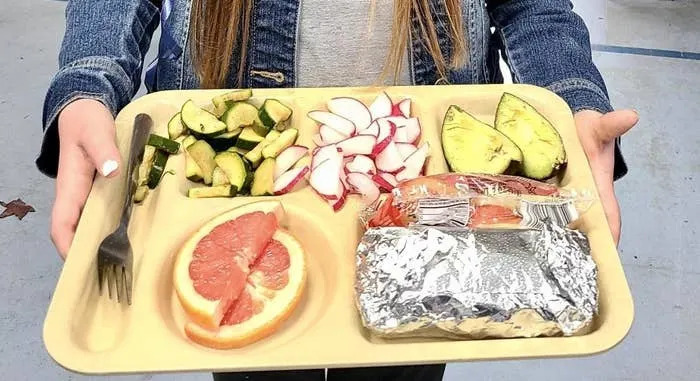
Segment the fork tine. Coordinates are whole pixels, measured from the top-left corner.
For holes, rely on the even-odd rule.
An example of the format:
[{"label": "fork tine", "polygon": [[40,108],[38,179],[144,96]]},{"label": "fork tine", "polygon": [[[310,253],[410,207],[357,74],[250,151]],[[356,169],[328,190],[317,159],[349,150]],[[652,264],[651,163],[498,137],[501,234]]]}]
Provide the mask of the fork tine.
[{"label": "fork tine", "polygon": [[126,267],[124,273],[124,281],[126,293],[126,296],[128,305],[131,305],[132,297],[132,277],[131,268]]},{"label": "fork tine", "polygon": [[104,274],[105,276],[104,266],[100,264],[99,263],[97,269],[99,296],[103,294]]},{"label": "fork tine", "polygon": [[115,266],[113,265],[109,265],[106,270],[107,274],[107,278],[109,294],[109,298],[113,300],[113,288],[116,289],[114,282],[115,280]]},{"label": "fork tine", "polygon": [[123,283],[124,267],[120,265],[119,266],[115,266],[116,276],[117,298],[118,303],[122,303],[123,298],[122,293],[123,295]]}]

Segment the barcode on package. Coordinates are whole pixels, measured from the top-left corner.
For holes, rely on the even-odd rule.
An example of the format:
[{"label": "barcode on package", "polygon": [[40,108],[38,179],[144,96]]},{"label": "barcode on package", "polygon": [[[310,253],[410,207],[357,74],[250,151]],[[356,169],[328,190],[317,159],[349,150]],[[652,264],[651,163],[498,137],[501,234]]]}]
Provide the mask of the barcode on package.
[{"label": "barcode on package", "polygon": [[416,224],[422,225],[441,226],[464,227],[468,225],[471,214],[470,200],[466,198],[452,199],[426,198],[418,200],[417,211],[417,219]]},{"label": "barcode on package", "polygon": [[519,208],[519,212],[522,217],[521,226],[528,228],[542,228],[544,222],[547,218],[554,224],[560,226],[567,226],[569,223],[578,218],[578,213],[572,200],[557,202],[534,202],[521,200]]}]

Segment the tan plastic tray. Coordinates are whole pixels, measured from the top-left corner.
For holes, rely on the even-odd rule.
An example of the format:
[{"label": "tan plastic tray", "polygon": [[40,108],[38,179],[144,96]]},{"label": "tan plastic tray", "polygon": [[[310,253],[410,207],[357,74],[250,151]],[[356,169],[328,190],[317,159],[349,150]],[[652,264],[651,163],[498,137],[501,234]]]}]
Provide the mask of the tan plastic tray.
[{"label": "tan plastic tray", "polygon": [[[354,255],[361,233],[357,217],[361,206],[356,195],[336,214],[309,187],[280,198],[288,213],[291,231],[305,247],[308,255],[308,285],[303,299],[289,320],[272,336],[242,349],[224,351],[205,348],[188,341],[183,331],[185,316],[173,291],[172,272],[175,253],[186,238],[210,218],[257,198],[211,199],[188,199],[185,194],[190,184],[184,177],[184,156],[178,155],[169,160],[167,169],[174,169],[178,175],[166,175],[157,189],[149,195],[143,205],[135,207],[129,232],[134,250],[134,301],[131,307],[121,306],[98,293],[95,253],[100,242],[117,224],[124,191],[124,178],[95,181],[46,317],[43,334],[48,352],[61,366],[77,372],[93,374],[230,370],[261,370],[410,364],[499,359],[589,355],[610,349],[625,337],[633,321],[633,301],[599,201],[584,215],[582,227],[590,239],[593,255],[599,267],[600,313],[589,333],[573,337],[483,340],[471,341],[419,340],[383,341],[371,336],[363,328],[353,301]],[[254,101],[273,96],[294,108],[292,125],[300,131],[298,144],[314,147],[311,138],[318,128],[306,115],[311,110],[324,108],[327,100],[335,96],[354,96],[368,104],[383,89],[394,99],[412,97],[414,114],[419,117],[424,130],[423,138],[431,143],[433,155],[427,165],[428,174],[447,172],[439,138],[441,123],[448,105],[457,104],[487,122],[492,122],[498,101],[504,91],[512,92],[530,102],[558,128],[565,142],[570,162],[561,182],[561,186],[594,189],[592,175],[576,134],[571,113],[563,100],[545,89],[523,85],[489,85],[373,88],[254,89]],[[200,105],[208,104],[213,96],[223,91],[167,91],[145,96],[128,105],[117,117],[117,137],[122,156],[126,158],[135,114],[147,113],[154,119],[154,132],[166,135],[166,123],[186,100],[191,98]]]}]

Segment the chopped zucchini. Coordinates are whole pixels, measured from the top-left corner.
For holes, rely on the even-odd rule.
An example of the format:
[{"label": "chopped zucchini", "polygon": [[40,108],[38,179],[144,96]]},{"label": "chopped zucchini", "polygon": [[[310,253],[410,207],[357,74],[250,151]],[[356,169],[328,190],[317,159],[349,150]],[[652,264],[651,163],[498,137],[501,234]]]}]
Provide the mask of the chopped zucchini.
[{"label": "chopped zucchini", "polygon": [[495,128],[513,141],[519,147],[523,154],[522,169],[522,174],[527,177],[540,180],[550,177],[557,170],[567,162],[567,157],[561,136],[548,120],[543,116],[531,105],[514,95],[508,93],[504,93],[497,108],[495,122]]},{"label": "chopped zucchini", "polygon": [[162,151],[166,152],[170,154],[174,154],[178,153],[180,147],[179,143],[173,140],[154,134],[150,134],[147,144],[153,146]]},{"label": "chopped zucchini", "polygon": [[133,198],[134,202],[136,203],[140,203],[145,200],[146,197],[149,191],[149,187],[147,186],[138,186],[134,193]]},{"label": "chopped zucchini", "polygon": [[229,92],[216,96],[212,99],[212,103],[217,111],[223,114],[226,110],[229,104],[235,102],[239,102],[244,101],[252,97],[252,89],[243,89]]},{"label": "chopped zucchini", "polygon": [[167,152],[161,150],[157,150],[154,157],[153,164],[149,172],[147,185],[151,189],[156,188],[162,178],[169,155]]},{"label": "chopped zucchini", "polygon": [[214,170],[212,178],[212,186],[225,185],[230,183],[226,174],[221,168],[217,166]]},{"label": "chopped zucchini", "polygon": [[203,176],[201,168],[198,165],[187,151],[185,151],[186,162],[186,166],[185,170],[187,179],[194,182],[199,182],[203,180],[202,176]]},{"label": "chopped zucchini", "polygon": [[227,151],[232,152],[234,152],[240,155],[245,155],[250,151],[248,150],[244,150],[235,146],[233,146],[229,148],[228,147]]},{"label": "chopped zucchini", "polygon": [[254,149],[257,144],[264,140],[264,136],[258,135],[251,127],[247,127],[242,130],[239,136],[236,145],[236,147],[243,149],[250,150]]},{"label": "chopped zucchini", "polygon": [[254,171],[252,165],[248,160],[243,157],[242,156],[242,160],[244,164],[246,171],[246,178],[243,186],[240,190],[239,188],[239,193],[242,193],[249,194],[250,188],[251,185],[254,178]]},{"label": "chopped zucchini", "polygon": [[243,189],[246,184],[246,181],[248,176],[247,169],[241,157],[235,153],[229,151],[216,154],[215,161],[219,168],[221,168],[226,175],[229,183],[233,185],[238,189]]},{"label": "chopped zucchini", "polygon": [[245,102],[237,102],[232,105],[224,114],[221,119],[226,123],[228,131],[232,131],[239,130],[246,127],[253,126],[258,119],[258,109],[254,106]]},{"label": "chopped zucchini", "polygon": [[212,179],[214,168],[216,167],[216,163],[214,159],[216,155],[216,153],[206,141],[202,140],[198,140],[186,149],[189,154],[200,169],[203,182],[208,185],[212,183]]},{"label": "chopped zucchini", "polygon": [[522,152],[510,139],[490,126],[480,121],[457,106],[452,105],[448,110],[443,121],[442,132],[442,144],[446,159],[452,171],[457,172],[465,172],[493,174],[504,174],[514,162],[518,163],[522,161]]},{"label": "chopped zucchini", "polygon": [[282,131],[284,128],[285,122],[289,120],[292,114],[292,109],[281,103],[281,102],[275,99],[266,99],[259,111],[259,118],[266,127],[270,129],[275,128]]},{"label": "chopped zucchini", "polygon": [[263,161],[255,172],[252,184],[251,191],[251,196],[268,196],[274,194],[274,175],[276,162],[274,158],[268,158]]},{"label": "chopped zucchini", "polygon": [[176,139],[185,134],[187,129],[182,122],[180,111],[172,117],[168,123],[168,134],[170,139]]},{"label": "chopped zucchini", "polygon": [[188,198],[203,198],[226,197],[235,197],[237,193],[237,188],[232,185],[228,184],[226,185],[221,185],[209,187],[210,186],[200,187],[196,187],[188,189]]},{"label": "chopped zucchini", "polygon": [[258,167],[262,160],[262,152],[265,147],[270,144],[281,136],[280,132],[274,130],[269,132],[263,141],[261,142],[245,155],[245,158],[251,163],[254,168]]},{"label": "chopped zucchini", "polygon": [[195,105],[192,100],[188,100],[183,106],[181,112],[181,118],[184,125],[196,135],[203,136],[215,136],[225,132],[226,128],[226,124],[218,119],[215,115]]},{"label": "chopped zucchini", "polygon": [[187,148],[191,145],[197,141],[197,138],[191,135],[188,135],[182,142],[182,147],[186,149]]},{"label": "chopped zucchini", "polygon": [[212,147],[215,151],[224,151],[235,145],[237,140],[237,136],[243,131],[239,129],[239,130],[231,132],[227,132],[223,134],[213,137],[205,139]]},{"label": "chopped zucchini", "polygon": [[153,165],[155,154],[157,150],[154,146],[146,145],[144,149],[143,157],[141,163],[138,168],[138,175],[137,186],[144,186],[148,183],[149,174]]},{"label": "chopped zucchini", "polygon": [[298,130],[291,128],[282,132],[278,139],[274,140],[272,143],[265,147],[262,151],[262,156],[265,158],[277,157],[283,150],[289,147],[295,143],[298,134]]}]

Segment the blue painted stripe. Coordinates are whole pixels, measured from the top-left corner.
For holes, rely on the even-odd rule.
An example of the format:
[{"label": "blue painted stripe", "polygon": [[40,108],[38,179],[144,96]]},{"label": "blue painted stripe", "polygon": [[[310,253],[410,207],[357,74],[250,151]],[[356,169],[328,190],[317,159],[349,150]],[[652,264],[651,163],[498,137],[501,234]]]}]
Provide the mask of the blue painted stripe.
[{"label": "blue painted stripe", "polygon": [[696,60],[700,60],[700,53],[679,51],[669,50],[653,49],[630,47],[610,45],[593,44],[591,48],[595,51],[639,55],[660,57],[684,59]]}]

